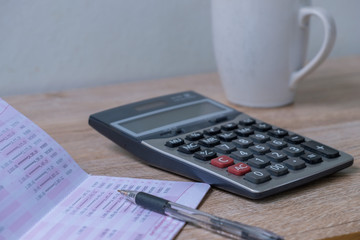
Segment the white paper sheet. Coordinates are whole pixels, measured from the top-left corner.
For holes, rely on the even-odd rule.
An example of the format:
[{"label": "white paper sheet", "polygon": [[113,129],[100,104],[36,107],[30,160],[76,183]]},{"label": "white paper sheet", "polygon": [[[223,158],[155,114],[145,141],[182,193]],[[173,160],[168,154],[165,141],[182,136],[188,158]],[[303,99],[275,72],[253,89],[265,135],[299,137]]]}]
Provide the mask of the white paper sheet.
[{"label": "white paper sheet", "polygon": [[184,223],[138,207],[125,200],[117,193],[117,189],[127,189],[143,191],[195,208],[209,189],[209,185],[203,183],[181,182],[98,176],[89,175],[80,168],[67,152],[39,127],[9,105],[4,101],[0,99],[0,240],[7,239],[137,239],[172,239],[182,227]]}]

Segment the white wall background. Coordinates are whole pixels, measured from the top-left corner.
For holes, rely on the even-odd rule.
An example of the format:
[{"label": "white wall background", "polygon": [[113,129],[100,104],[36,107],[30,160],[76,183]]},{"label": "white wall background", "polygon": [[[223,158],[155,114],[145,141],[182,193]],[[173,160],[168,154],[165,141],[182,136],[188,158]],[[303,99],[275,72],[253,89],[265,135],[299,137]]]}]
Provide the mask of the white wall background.
[{"label": "white wall background", "polygon": [[[72,88],[101,85],[128,81],[143,80],[216,71],[211,36],[210,0],[65,0],[57,1],[35,0],[0,0],[0,96],[53,91]],[[313,0],[313,5],[324,7],[336,18],[338,37],[331,57],[335,57],[360,54],[360,0]],[[318,49],[322,40],[322,32],[320,24],[314,19],[310,36],[309,56],[311,57]]]}]

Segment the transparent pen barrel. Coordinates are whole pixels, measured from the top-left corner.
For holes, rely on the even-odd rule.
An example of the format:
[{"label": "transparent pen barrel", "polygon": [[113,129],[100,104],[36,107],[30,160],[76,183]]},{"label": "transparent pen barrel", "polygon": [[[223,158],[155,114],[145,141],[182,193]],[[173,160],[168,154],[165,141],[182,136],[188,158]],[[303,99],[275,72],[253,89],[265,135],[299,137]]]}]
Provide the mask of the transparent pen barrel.
[{"label": "transparent pen barrel", "polygon": [[169,201],[168,205],[172,206],[165,209],[165,213],[170,216],[174,218],[191,223],[222,235],[228,237],[235,239],[251,239],[255,240],[278,239],[283,239],[280,237],[278,237],[272,233],[262,229],[237,222],[232,221],[228,220],[206,213],[175,203]]}]

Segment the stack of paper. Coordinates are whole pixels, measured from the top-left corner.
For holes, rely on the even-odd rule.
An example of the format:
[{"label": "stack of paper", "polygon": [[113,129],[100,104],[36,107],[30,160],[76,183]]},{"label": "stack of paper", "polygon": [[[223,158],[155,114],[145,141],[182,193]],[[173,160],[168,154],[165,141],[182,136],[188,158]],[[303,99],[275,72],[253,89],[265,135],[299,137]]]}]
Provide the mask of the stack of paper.
[{"label": "stack of paper", "polygon": [[5,102],[0,99],[0,240],[7,239],[123,239],[172,239],[182,227],[184,223],[139,207],[123,199],[117,189],[144,191],[187,206],[195,208],[209,189],[209,185],[203,183],[181,182],[126,178],[99,176],[92,176],[83,171],[62,147],[40,128]]}]

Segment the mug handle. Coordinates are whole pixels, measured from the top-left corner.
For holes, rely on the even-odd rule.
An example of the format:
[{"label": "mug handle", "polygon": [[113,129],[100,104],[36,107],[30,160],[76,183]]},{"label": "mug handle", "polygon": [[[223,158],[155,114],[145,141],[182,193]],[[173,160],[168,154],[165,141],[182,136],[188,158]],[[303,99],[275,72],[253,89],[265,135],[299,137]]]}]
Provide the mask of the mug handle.
[{"label": "mug handle", "polygon": [[334,45],[336,36],[336,28],[335,23],[333,19],[328,12],[323,9],[314,7],[305,7],[300,9],[299,18],[298,17],[300,26],[304,28],[309,26],[308,25],[311,14],[317,17],[321,20],[324,28],[324,39],[321,47],[319,51],[312,60],[307,63],[304,67],[297,71],[292,73],[290,80],[289,86],[291,90],[295,90],[296,87],[299,81],[305,77],[321,64],[328,56],[332,49]]}]

